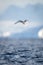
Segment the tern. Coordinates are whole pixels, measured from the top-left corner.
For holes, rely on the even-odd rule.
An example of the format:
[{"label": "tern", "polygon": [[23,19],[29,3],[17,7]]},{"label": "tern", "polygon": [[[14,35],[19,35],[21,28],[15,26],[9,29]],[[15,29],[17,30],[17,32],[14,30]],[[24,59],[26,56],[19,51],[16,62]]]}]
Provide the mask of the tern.
[{"label": "tern", "polygon": [[20,20],[18,21],[14,24],[20,23],[24,24],[28,21],[27,20],[21,21],[23,20]]}]

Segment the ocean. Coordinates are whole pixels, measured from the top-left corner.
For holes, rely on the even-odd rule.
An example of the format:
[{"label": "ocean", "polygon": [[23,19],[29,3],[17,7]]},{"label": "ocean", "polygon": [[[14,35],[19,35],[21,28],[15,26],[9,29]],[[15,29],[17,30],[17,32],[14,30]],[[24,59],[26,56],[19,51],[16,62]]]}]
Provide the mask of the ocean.
[{"label": "ocean", "polygon": [[43,39],[0,39],[0,65],[43,65]]}]

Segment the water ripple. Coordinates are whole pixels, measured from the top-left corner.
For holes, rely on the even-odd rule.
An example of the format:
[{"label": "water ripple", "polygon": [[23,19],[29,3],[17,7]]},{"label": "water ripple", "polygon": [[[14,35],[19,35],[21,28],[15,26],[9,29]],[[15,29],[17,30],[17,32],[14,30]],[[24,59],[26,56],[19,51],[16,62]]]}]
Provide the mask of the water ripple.
[{"label": "water ripple", "polygon": [[[38,44],[40,45],[36,44],[30,44],[28,42],[24,42],[23,40],[21,47],[19,44],[21,43],[15,45],[13,44],[7,44],[9,45],[4,44],[0,44],[0,65],[43,65],[43,46],[39,46],[43,43]],[[23,42],[26,43],[26,45],[24,47]],[[32,40],[31,43],[33,42]],[[17,43],[17,42],[16,41],[16,43]],[[34,43],[35,43],[35,42],[34,41]],[[27,44],[27,43],[28,43],[28,44]]]}]

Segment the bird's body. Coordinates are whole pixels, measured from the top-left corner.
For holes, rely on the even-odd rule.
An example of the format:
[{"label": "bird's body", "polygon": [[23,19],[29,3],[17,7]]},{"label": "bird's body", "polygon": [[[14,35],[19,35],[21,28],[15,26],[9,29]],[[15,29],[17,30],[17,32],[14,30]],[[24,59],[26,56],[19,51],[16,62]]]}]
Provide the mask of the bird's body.
[{"label": "bird's body", "polygon": [[14,24],[20,23],[25,24],[26,21],[27,23],[27,20],[21,21],[23,20],[20,20],[18,21]]}]

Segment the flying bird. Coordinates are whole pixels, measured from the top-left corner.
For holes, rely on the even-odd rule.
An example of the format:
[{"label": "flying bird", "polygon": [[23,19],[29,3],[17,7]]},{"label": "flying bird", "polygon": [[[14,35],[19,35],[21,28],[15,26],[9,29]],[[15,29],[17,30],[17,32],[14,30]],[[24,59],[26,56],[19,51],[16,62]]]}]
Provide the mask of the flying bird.
[{"label": "flying bird", "polygon": [[21,21],[23,20],[20,20],[18,21],[14,24],[20,23],[24,24],[28,21],[27,20]]}]

